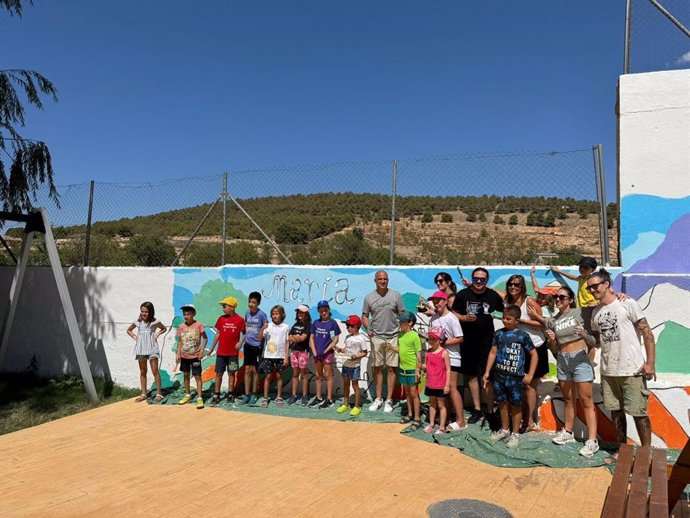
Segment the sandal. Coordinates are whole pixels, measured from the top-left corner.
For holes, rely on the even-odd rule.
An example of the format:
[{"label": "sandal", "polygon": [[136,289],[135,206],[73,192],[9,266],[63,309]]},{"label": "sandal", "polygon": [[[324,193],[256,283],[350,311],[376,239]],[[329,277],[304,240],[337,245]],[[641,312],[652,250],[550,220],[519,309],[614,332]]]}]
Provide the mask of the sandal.
[{"label": "sandal", "polygon": [[261,408],[268,408],[270,400],[266,398],[264,398],[261,404]]},{"label": "sandal", "polygon": [[433,424],[429,424],[423,429],[424,433],[431,433],[434,431],[434,427],[435,428]]},{"label": "sandal", "polygon": [[155,399],[156,402],[159,402],[163,400],[164,398],[165,397],[161,394],[157,394],[154,399]]},{"label": "sandal", "polygon": [[420,429],[421,427],[421,422],[419,421],[413,421],[413,422],[409,429],[411,430],[409,431],[416,431]]},{"label": "sandal", "polygon": [[284,400],[280,397],[278,397],[275,401],[276,406],[281,407],[283,407],[284,403]]},{"label": "sandal", "polygon": [[401,424],[406,424],[412,421],[412,418],[409,416],[405,416],[401,418],[399,422]]},{"label": "sandal", "polygon": [[142,402],[146,400],[147,399],[146,394],[140,394],[134,401],[138,403],[138,402]]}]

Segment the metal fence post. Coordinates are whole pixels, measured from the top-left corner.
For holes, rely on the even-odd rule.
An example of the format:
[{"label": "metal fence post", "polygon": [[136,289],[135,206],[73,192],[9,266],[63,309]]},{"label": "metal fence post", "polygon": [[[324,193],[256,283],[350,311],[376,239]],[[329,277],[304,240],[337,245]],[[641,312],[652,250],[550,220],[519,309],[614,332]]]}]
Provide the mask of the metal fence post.
[{"label": "metal fence post", "polygon": [[632,8],[632,0],[627,0],[626,3],[625,29],[624,50],[624,69],[623,74],[628,74],[630,71],[630,52],[631,40]]},{"label": "metal fence post", "polygon": [[227,187],[228,173],[224,171],[223,180],[223,188],[222,193],[223,201],[222,218],[222,228],[221,251],[221,266],[225,265],[225,259],[226,237],[226,219],[227,191]]},{"label": "metal fence post", "polygon": [[398,161],[393,159],[393,176],[392,191],[391,214],[390,246],[390,253],[389,264],[392,265],[394,264],[395,236],[396,205],[397,187],[398,165]]},{"label": "metal fence post", "polygon": [[601,262],[608,267],[610,263],[608,231],[608,221],[604,171],[603,160],[603,146],[599,144],[592,147],[593,153],[593,157],[597,198],[599,205],[600,247],[601,245]]},{"label": "metal fence post", "polygon": [[94,193],[95,183],[92,179],[90,182],[90,188],[89,201],[87,221],[85,241],[84,266],[88,266],[90,261],[90,242],[92,223],[93,202],[94,198]]}]

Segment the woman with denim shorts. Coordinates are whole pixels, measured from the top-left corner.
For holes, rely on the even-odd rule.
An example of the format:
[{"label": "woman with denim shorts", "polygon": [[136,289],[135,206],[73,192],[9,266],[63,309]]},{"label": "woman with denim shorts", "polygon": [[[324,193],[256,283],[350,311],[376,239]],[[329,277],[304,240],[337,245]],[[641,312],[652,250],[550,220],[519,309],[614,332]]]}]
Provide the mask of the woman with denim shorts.
[{"label": "woman with denim shorts", "polygon": [[575,416],[575,406],[578,396],[583,407],[588,431],[588,439],[578,453],[583,456],[590,457],[598,451],[596,414],[592,396],[592,391],[594,376],[594,368],[588,357],[588,349],[596,344],[594,338],[586,332],[580,308],[576,308],[574,292],[569,287],[565,286],[558,289],[555,302],[558,313],[551,322],[546,332],[548,343],[552,350],[557,349],[557,375],[561,387],[565,405],[565,426],[553,438],[553,443],[560,445],[575,442],[573,431]]}]

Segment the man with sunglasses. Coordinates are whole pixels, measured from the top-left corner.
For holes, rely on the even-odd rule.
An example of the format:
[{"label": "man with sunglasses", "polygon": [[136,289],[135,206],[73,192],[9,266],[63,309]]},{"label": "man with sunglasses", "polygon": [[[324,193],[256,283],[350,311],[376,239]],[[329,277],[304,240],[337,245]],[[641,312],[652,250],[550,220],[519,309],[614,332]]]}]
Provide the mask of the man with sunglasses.
[{"label": "man with sunglasses", "polygon": [[[500,295],[488,286],[489,272],[485,268],[479,267],[473,270],[471,285],[457,293],[452,306],[452,311],[460,321],[465,340],[461,343],[461,356],[462,360],[460,371],[467,378],[473,405],[473,410],[468,421],[471,424],[482,420],[479,380],[484,374],[495,331],[492,312],[498,311],[503,312],[504,304]],[[485,392],[488,416],[493,415],[494,399],[492,383],[486,383]]]},{"label": "man with sunglasses", "polygon": [[[656,379],[655,368],[655,340],[651,329],[638,303],[633,299],[620,300],[612,288],[611,276],[603,268],[589,276],[587,283],[587,289],[600,304],[592,312],[592,330],[601,349],[601,389],[605,408],[611,411],[612,420],[617,432],[617,441],[620,445],[628,440],[627,432],[626,413],[632,416],[642,445],[651,445],[651,425],[647,410],[649,392],[647,388],[647,380]],[[640,335],[644,344],[644,353],[640,342]]]}]

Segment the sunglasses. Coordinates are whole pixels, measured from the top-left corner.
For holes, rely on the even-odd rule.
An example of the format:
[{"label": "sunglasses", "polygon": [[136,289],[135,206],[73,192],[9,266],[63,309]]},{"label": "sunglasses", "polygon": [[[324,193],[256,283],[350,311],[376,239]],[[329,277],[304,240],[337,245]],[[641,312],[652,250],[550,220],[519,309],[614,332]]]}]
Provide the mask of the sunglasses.
[{"label": "sunglasses", "polygon": [[439,278],[434,280],[435,284],[439,284],[447,282],[444,280],[446,279]]},{"label": "sunglasses", "polygon": [[518,288],[523,286],[522,283],[510,282],[511,283],[507,283],[507,287],[518,287]]},{"label": "sunglasses", "polygon": [[587,286],[587,290],[591,292],[593,291],[597,291],[600,285],[607,281],[603,281],[598,283],[592,284]]},{"label": "sunglasses", "polygon": [[569,300],[571,298],[567,295],[557,295],[553,297],[555,298],[553,299],[561,300],[561,301],[565,300]]},{"label": "sunglasses", "polygon": [[483,277],[472,277],[472,282],[475,283],[481,284],[482,283],[486,283],[488,279]]}]

